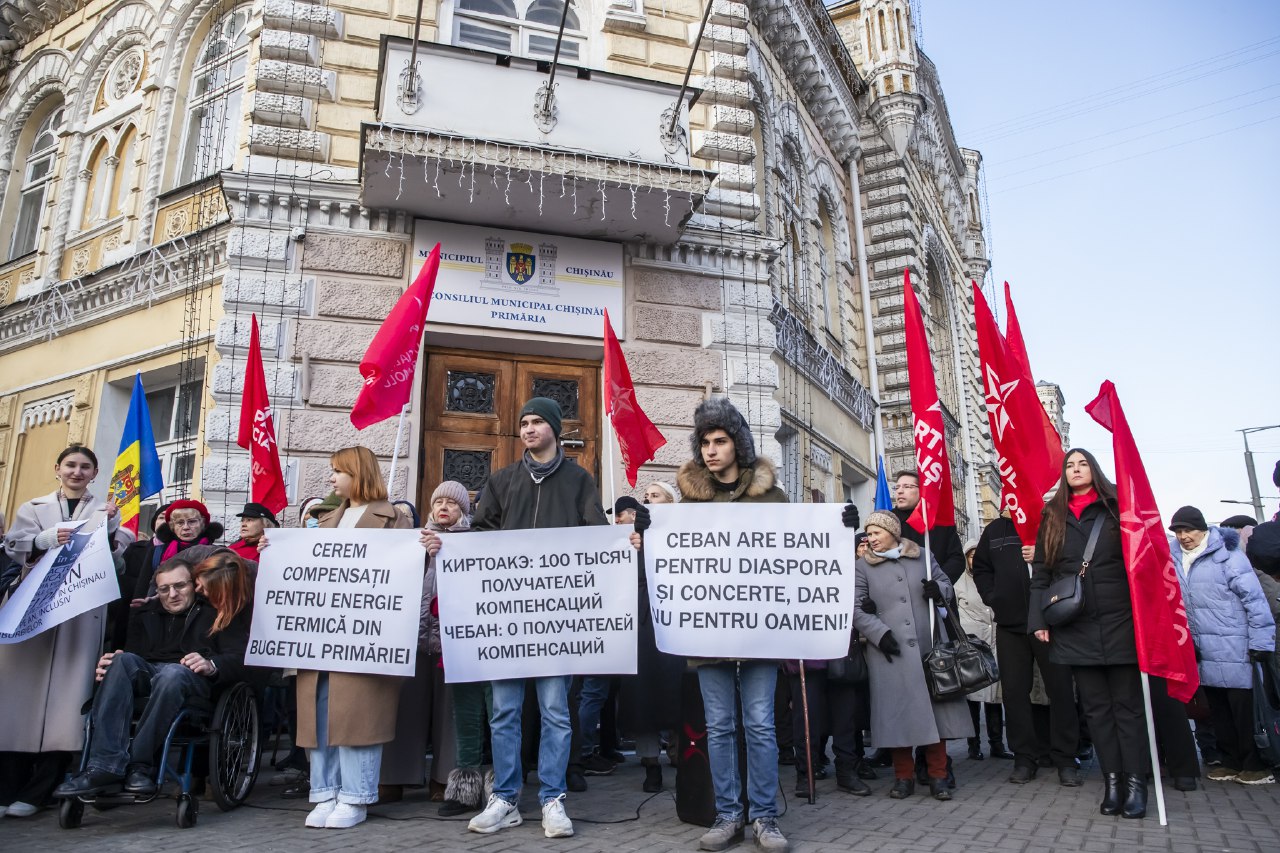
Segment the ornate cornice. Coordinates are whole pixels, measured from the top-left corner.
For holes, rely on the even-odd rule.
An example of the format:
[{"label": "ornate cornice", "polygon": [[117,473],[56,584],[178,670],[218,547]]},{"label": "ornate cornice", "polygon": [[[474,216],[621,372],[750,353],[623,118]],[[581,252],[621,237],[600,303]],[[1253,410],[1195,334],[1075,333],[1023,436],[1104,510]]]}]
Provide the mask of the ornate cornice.
[{"label": "ornate cornice", "polygon": [[86,5],[86,0],[3,0],[0,4],[0,16],[7,24],[12,37],[23,47],[42,33],[82,8]]},{"label": "ornate cornice", "polygon": [[823,346],[805,327],[804,323],[775,299],[769,318],[777,330],[777,350],[786,362],[818,385],[834,403],[856,420],[864,430],[871,431],[874,427],[874,416],[877,405],[874,395],[846,370],[837,357]]}]

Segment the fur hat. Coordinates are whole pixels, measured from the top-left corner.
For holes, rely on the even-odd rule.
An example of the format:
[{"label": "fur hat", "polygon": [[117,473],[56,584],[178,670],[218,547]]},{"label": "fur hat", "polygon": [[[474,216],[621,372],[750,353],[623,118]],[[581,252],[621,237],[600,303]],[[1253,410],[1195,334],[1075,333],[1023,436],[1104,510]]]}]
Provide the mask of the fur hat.
[{"label": "fur hat", "polygon": [[871,512],[865,522],[864,527],[877,526],[888,532],[897,540],[901,540],[901,524],[896,516],[891,512],[880,510]]},{"label": "fur hat", "polygon": [[464,515],[470,515],[470,501],[468,491],[464,485],[456,481],[447,480],[440,483],[432,493],[429,506],[434,504],[435,500],[442,497],[452,499],[461,509]]},{"label": "fur hat", "polygon": [[699,404],[694,414],[694,429],[691,435],[691,449],[694,461],[698,466],[705,467],[701,452],[701,443],[705,435],[716,430],[724,430],[734,442],[736,461],[739,467],[749,467],[755,463],[756,459],[754,440],[748,425],[740,412],[727,397],[711,397]]},{"label": "fur hat", "polygon": [[530,414],[540,417],[551,426],[554,435],[557,439],[561,436],[562,424],[562,411],[559,403],[552,399],[545,397],[535,397],[526,402],[520,411],[518,420]]}]

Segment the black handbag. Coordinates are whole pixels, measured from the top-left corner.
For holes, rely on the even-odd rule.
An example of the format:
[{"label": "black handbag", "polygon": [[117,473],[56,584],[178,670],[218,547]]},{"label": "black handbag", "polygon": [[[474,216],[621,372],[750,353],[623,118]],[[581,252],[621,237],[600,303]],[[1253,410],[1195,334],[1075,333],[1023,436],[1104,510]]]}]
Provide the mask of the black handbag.
[{"label": "black handbag", "polygon": [[1273,662],[1268,672],[1260,662],[1252,663],[1253,677],[1252,697],[1254,706],[1254,742],[1260,756],[1270,767],[1280,766],[1280,684],[1277,680],[1280,676]]},{"label": "black handbag", "polygon": [[849,685],[866,683],[870,677],[865,657],[862,638],[855,628],[851,634],[851,639],[848,653],[845,657],[827,661],[827,683]]},{"label": "black handbag", "polygon": [[1092,559],[1104,520],[1100,514],[1095,520],[1090,533],[1079,571],[1051,583],[1046,592],[1042,607],[1043,618],[1048,626],[1055,627],[1067,624],[1077,618],[1083,609],[1084,601],[1083,577]]},{"label": "black handbag", "polygon": [[950,638],[942,643],[935,637],[933,648],[924,658],[924,668],[930,695],[935,700],[957,699],[994,684],[999,680],[999,671],[995,655],[989,644],[973,636],[965,634],[960,624],[955,603],[945,609],[944,621]]}]

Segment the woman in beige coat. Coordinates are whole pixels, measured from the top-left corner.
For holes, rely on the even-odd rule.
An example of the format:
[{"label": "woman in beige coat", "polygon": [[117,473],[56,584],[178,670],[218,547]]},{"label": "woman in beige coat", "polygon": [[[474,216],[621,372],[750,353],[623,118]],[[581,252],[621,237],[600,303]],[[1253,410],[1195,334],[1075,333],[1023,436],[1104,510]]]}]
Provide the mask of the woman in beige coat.
[{"label": "woman in beige coat", "polygon": [[[96,663],[100,655],[107,609],[101,606],[19,643],[0,646],[0,750],[0,813],[16,818],[34,814],[61,780],[73,754],[83,748],[83,721],[81,709],[92,693]],[[4,538],[4,547],[9,558],[20,565],[23,579],[45,553],[70,539],[70,528],[58,528],[64,522],[84,521],[83,529],[93,529],[106,517],[117,563],[134,536],[118,528],[119,516],[114,502],[107,504],[87,491],[99,472],[98,460],[90,448],[72,444],[59,454],[53,472],[60,485],[53,493],[22,504]],[[0,601],[6,600],[11,590],[0,590]]]},{"label": "woman in beige coat", "polygon": [[[310,763],[310,801],[316,804],[306,820],[307,827],[348,828],[364,822],[367,805],[377,802],[382,746],[395,738],[397,704],[402,680],[393,676],[303,670],[297,675],[298,743],[308,748]],[[320,528],[409,529],[413,524],[390,504],[375,455],[366,447],[349,447],[332,454],[330,485],[342,502],[320,519]]]}]

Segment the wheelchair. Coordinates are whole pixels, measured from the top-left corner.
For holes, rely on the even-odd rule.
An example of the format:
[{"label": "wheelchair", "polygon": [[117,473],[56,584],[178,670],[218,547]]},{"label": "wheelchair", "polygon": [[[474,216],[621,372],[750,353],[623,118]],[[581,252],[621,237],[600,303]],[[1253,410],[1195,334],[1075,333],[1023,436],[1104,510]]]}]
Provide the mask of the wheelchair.
[{"label": "wheelchair", "polygon": [[[147,803],[161,796],[166,783],[175,782],[178,786],[176,820],[178,828],[190,828],[196,826],[199,810],[199,797],[193,793],[193,769],[199,749],[208,749],[209,780],[212,796],[220,811],[230,811],[242,804],[250,794],[257,776],[262,745],[258,705],[253,688],[249,682],[238,682],[223,689],[214,700],[191,699],[179,712],[167,734],[158,764],[155,793],[143,795],[128,794],[122,791],[62,799],[59,806],[58,823],[63,830],[80,827],[86,804],[101,812],[124,805]],[[80,763],[80,771],[87,770],[92,734],[92,714],[85,718],[85,744]]]}]

